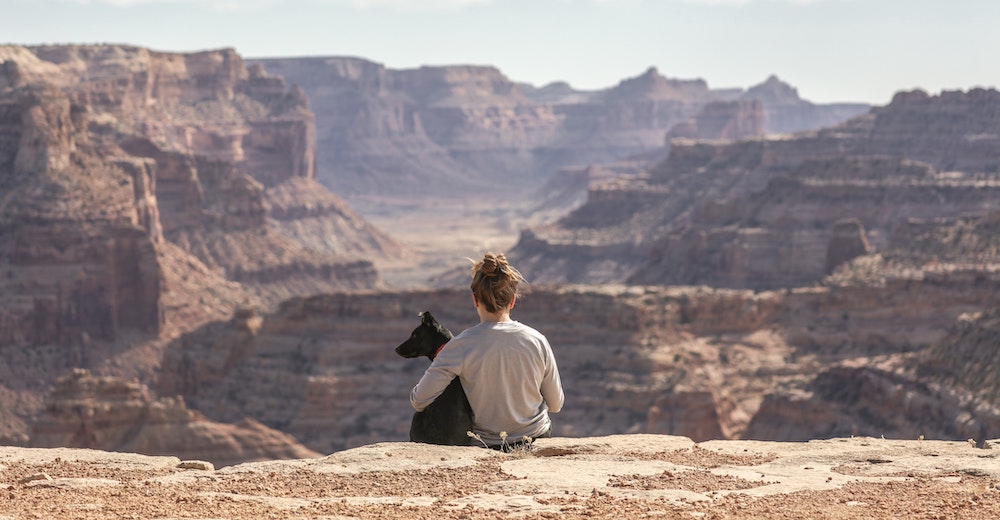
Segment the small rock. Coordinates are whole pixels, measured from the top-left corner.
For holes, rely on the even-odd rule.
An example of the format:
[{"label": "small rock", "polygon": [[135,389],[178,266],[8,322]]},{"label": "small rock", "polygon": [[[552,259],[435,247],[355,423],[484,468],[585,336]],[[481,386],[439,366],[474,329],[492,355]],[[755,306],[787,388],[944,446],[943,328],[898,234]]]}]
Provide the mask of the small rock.
[{"label": "small rock", "polygon": [[196,460],[186,460],[179,463],[177,467],[181,469],[190,469],[210,471],[214,471],[214,466],[211,462]]},{"label": "small rock", "polygon": [[19,484],[24,484],[35,481],[44,480],[53,480],[52,477],[45,473],[36,473],[23,478],[18,481]]}]

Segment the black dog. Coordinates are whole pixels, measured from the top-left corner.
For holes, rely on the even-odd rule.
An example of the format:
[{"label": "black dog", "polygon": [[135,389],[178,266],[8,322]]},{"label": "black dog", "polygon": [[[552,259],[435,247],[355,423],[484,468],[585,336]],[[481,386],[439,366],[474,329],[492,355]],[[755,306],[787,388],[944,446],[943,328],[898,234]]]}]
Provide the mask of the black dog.
[{"label": "black dog", "polygon": [[[422,411],[415,413],[411,421],[410,441],[442,445],[471,445],[471,439],[468,434],[472,429],[474,416],[471,407],[458,377],[455,377],[444,392]],[[440,350],[453,336],[449,330],[437,322],[430,312],[425,311],[418,314],[422,319],[421,324],[411,333],[410,337],[396,348],[395,352],[404,358],[427,357],[432,361]]]}]

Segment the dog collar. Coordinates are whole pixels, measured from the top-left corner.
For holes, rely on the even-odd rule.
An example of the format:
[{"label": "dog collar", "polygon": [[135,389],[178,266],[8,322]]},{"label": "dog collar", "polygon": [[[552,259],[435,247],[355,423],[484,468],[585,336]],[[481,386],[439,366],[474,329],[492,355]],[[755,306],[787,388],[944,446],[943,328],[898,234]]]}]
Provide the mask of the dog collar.
[{"label": "dog collar", "polygon": [[443,349],[447,343],[448,342],[446,342],[439,346],[435,352],[434,356],[435,360],[438,355]]}]

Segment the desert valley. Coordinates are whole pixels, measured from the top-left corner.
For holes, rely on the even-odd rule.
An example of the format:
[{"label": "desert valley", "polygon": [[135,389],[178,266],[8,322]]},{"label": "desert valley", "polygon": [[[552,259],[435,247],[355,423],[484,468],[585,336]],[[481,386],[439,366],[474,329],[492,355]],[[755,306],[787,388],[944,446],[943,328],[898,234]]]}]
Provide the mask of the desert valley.
[{"label": "desert valley", "polygon": [[[762,458],[744,462],[726,448],[726,468],[767,464],[777,442],[863,438],[945,443],[957,441],[974,463],[1000,434],[1000,92],[988,88],[946,92],[899,91],[887,106],[811,103],[774,75],[746,89],[712,89],[701,79],[673,79],[653,67],[604,90],[576,90],[566,83],[528,86],[487,65],[394,69],[356,57],[249,59],[230,49],[179,54],[119,45],[0,46],[0,444],[11,448],[82,448],[205,461],[219,468],[254,461],[351,459],[348,454],[406,442],[411,410],[407,395],[427,365],[393,353],[427,309],[455,333],[478,320],[468,297],[468,258],[503,250],[531,283],[513,315],[547,334],[558,360],[567,396],[545,455],[641,456],[666,437],[681,450],[731,439]],[[990,490],[1000,475],[987,468],[969,472]],[[3,453],[0,468],[25,464],[27,451]],[[460,450],[461,465],[494,464]],[[530,515],[560,511],[529,507]]]}]

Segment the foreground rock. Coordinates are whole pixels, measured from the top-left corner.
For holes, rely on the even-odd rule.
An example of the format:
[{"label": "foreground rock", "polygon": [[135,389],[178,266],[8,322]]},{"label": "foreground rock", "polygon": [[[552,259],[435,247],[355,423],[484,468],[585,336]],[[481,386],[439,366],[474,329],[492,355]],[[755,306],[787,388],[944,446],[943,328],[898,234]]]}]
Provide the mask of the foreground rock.
[{"label": "foreground rock", "polygon": [[251,419],[244,419],[234,424],[214,422],[187,408],[183,399],[169,398],[153,399],[145,385],[110,377],[96,377],[82,369],[76,369],[61,379],[47,402],[43,414],[33,426],[29,446],[34,447],[75,447],[140,453],[151,455],[167,454],[189,459],[201,459],[219,466],[249,461],[313,457],[320,455],[304,447],[293,438]]},{"label": "foreground rock", "polygon": [[0,518],[51,517],[121,518],[125,517],[258,518],[334,517],[339,518],[544,518],[733,517],[746,518],[793,517],[856,518],[862,517],[995,518],[1000,509],[1000,451],[976,448],[965,442],[844,438],[796,443],[721,441],[695,443],[684,437],[656,435],[627,435],[602,437],[541,439],[527,452],[507,454],[474,447],[445,447],[405,443],[377,443],[313,459],[250,463],[217,469],[171,457],[155,457],[87,450],[0,448]]}]

